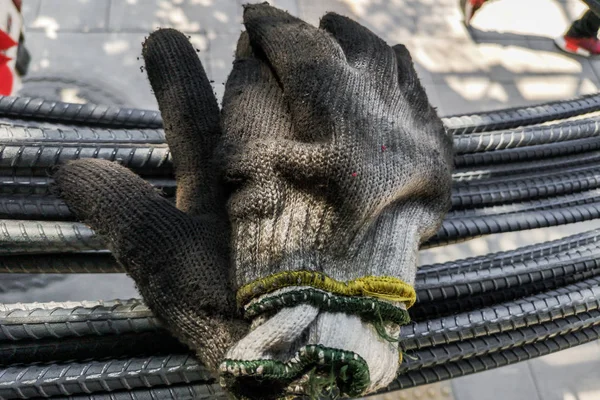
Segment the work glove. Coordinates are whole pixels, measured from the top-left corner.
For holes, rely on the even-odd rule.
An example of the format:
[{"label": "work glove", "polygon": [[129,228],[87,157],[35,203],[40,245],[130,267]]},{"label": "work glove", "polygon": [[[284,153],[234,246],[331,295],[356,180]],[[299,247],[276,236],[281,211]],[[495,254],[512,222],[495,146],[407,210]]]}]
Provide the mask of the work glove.
[{"label": "work glove", "polygon": [[213,153],[221,137],[219,110],[209,82],[195,50],[184,35],[172,29],[162,29],[151,34],[143,45],[143,55],[149,79],[163,117],[166,138],[172,153],[177,183],[176,206],[161,195],[140,177],[118,164],[102,160],[86,159],[76,161],[61,167],[55,175],[58,192],[78,218],[88,224],[105,239],[114,256],[134,280],[146,303],[176,337],[196,351],[198,358],[215,373],[226,350],[247,332],[247,325],[238,316],[232,279],[229,245],[230,228],[226,212],[226,200],[219,180],[221,175],[215,165]]},{"label": "work glove", "polygon": [[452,143],[420,83],[407,50],[402,44],[392,48],[366,28],[348,18],[331,13],[322,17],[319,29],[267,4],[245,6],[243,19],[247,32],[240,37],[232,72],[227,81],[222,114],[224,142],[220,149],[231,194],[227,207],[232,225],[232,247],[238,302],[247,317],[253,319],[251,331],[230,350],[221,366],[221,384],[249,398],[298,393],[320,395],[324,389],[353,397],[388,386],[396,374],[399,361],[399,327],[409,321],[407,310],[415,301],[414,283],[419,245],[437,231],[450,204]]}]

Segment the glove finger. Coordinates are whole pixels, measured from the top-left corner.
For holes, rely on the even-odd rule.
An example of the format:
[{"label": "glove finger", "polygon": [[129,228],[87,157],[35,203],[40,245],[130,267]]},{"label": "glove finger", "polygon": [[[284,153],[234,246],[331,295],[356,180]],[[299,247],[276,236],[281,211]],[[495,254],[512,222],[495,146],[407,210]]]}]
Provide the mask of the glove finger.
[{"label": "glove finger", "polygon": [[149,79],[163,117],[166,137],[173,155],[178,186],[177,195],[177,208],[192,214],[200,214],[208,212],[222,211],[222,194],[217,183],[213,159],[214,150],[220,138],[219,110],[212,88],[197,54],[187,37],[174,29],[159,29],[150,35],[143,45],[143,55]]},{"label": "glove finger", "polygon": [[422,98],[427,98],[427,97],[418,77],[418,75],[414,67],[413,61],[409,51],[403,44],[398,44],[392,47],[396,58],[398,83],[400,90],[407,95],[412,95],[415,99]]},{"label": "glove finger", "polygon": [[[56,182],[55,188],[77,218],[88,224],[100,234],[108,238],[118,254],[121,247],[122,236],[126,236],[121,229],[130,229],[136,231],[138,227],[131,223],[137,219],[143,219],[164,208],[174,207],[145,181],[134,173],[119,164],[99,159],[80,159],[60,167],[54,175]],[[127,240],[137,239],[136,234]]]},{"label": "glove finger", "polygon": [[238,141],[268,137],[268,136],[279,137],[284,136],[292,130],[291,116],[282,89],[267,62],[259,55],[255,55],[250,43],[248,32],[243,32],[240,36],[236,50],[236,56],[231,73],[227,80],[223,101],[222,122],[223,131],[226,132],[226,141],[230,143]]},{"label": "glove finger", "polygon": [[223,131],[226,135],[219,159],[224,161],[226,173],[225,178],[236,195],[229,197],[228,208],[230,217],[234,222],[237,217],[264,216],[273,213],[282,193],[279,183],[272,170],[272,166],[266,153],[247,143],[257,141],[275,143],[279,140],[291,137],[292,127],[291,116],[281,88],[267,62],[253,51],[247,32],[243,32],[238,41],[233,69],[227,81],[223,102],[222,121]]},{"label": "glove finger", "polygon": [[189,217],[181,211],[176,209],[167,199],[162,197],[149,184],[129,170],[115,163],[94,159],[82,159],[67,164],[58,169],[55,176],[58,193],[78,219],[89,225],[108,242],[108,246],[117,260],[121,263],[142,288],[152,278],[153,274],[162,269],[161,265],[173,265],[174,251],[163,251],[163,247],[168,241],[175,229],[179,229]]},{"label": "glove finger", "polygon": [[394,75],[395,56],[390,47],[382,39],[365,27],[347,17],[334,13],[327,13],[321,19],[320,24],[320,28],[332,34],[335,39],[343,50],[349,65],[355,68],[374,74],[380,75],[382,79],[389,79]]},{"label": "glove finger", "polygon": [[[403,95],[405,104],[410,104],[411,113],[406,117],[410,119],[417,119],[419,126],[426,126],[430,129],[423,129],[423,135],[430,135],[436,138],[441,137],[445,143],[442,148],[447,148],[448,136],[439,117],[434,107],[432,107],[425,91],[419,79],[413,63],[412,58],[407,48],[403,44],[398,44],[392,47],[396,56],[398,69],[397,78],[400,91]],[[428,124],[423,123],[428,120]]]},{"label": "glove finger", "polygon": [[410,110],[405,116],[405,123],[420,127],[420,134],[422,138],[429,137],[433,143],[436,143],[435,148],[440,149],[439,157],[435,162],[441,164],[433,170],[444,170],[453,164],[453,146],[452,135],[447,132],[435,109],[430,103],[424,88],[419,79],[412,60],[410,53],[406,47],[400,43],[392,47],[396,55],[398,70],[398,84],[401,92],[404,97],[403,103],[411,105],[405,110]]},{"label": "glove finger", "polygon": [[235,60],[245,59],[253,57],[253,50],[251,46],[250,39],[247,31],[242,31],[236,45],[235,56]]},{"label": "glove finger", "polygon": [[[119,164],[104,160],[92,159],[82,159],[64,165],[56,172],[55,176],[58,193],[78,219],[89,225],[99,234],[107,240],[109,248],[141,287],[156,273],[161,273],[179,262],[189,268],[185,260],[179,260],[178,257],[188,257],[185,253],[200,247],[204,252],[203,261],[209,260],[202,273],[210,277],[207,287],[216,287],[219,294],[228,293],[228,260],[226,228],[217,225],[207,217],[193,219],[183,212],[174,207],[172,203],[162,196],[144,180]],[[204,237],[197,227],[192,225],[197,222],[211,226],[206,231]],[[230,311],[227,304],[214,304],[215,310]],[[210,235],[211,243],[204,243]],[[178,275],[183,275],[182,271],[178,271]]]},{"label": "glove finger", "polygon": [[262,50],[285,87],[287,81],[297,79],[299,75],[303,76],[312,74],[324,64],[336,60],[344,60],[344,55],[342,50],[339,46],[327,33],[312,26],[282,10],[272,7],[266,3],[246,5],[244,9],[244,22],[253,46],[258,47]]},{"label": "glove finger", "polygon": [[245,333],[245,324],[235,321],[236,309],[234,294],[230,284],[228,266],[229,255],[227,246],[228,228],[220,225],[220,219],[207,217],[191,217],[175,207],[166,199],[162,197],[147,183],[132,172],[116,163],[94,159],[82,159],[62,166],[55,175],[57,191],[77,217],[87,223],[105,239],[114,256],[134,280],[146,303],[176,336],[198,352],[199,357],[211,368],[216,368],[226,350]]}]

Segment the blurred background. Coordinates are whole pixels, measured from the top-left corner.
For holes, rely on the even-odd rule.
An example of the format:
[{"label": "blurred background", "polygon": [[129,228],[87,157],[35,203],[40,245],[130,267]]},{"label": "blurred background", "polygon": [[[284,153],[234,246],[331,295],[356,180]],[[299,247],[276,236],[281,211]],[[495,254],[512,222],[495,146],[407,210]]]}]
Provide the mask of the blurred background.
[{"label": "blurred background", "polygon": [[[390,44],[403,43],[409,48],[431,102],[442,116],[538,103],[597,92],[600,85],[600,59],[568,55],[559,51],[553,43],[586,8],[579,0],[501,0],[489,2],[477,13],[470,28],[465,27],[457,0],[278,0],[270,2],[315,25],[325,12],[332,11],[354,18],[378,34]],[[145,36],[158,27],[172,27],[187,33],[195,46],[220,100],[233,57],[233,50],[241,29],[242,0],[22,0],[24,43],[31,57],[28,72],[23,78],[17,95],[46,98],[79,103],[90,102],[153,109],[158,108],[146,78],[141,55],[141,44]],[[413,399],[600,400],[600,344],[595,342],[563,352],[492,371],[437,384],[384,395],[384,399]],[[132,281],[122,274],[88,275],[61,276],[0,276],[0,303],[43,301],[86,300],[139,297]],[[597,221],[561,227],[488,236],[465,243],[422,252],[421,263],[430,263],[510,249],[537,242],[555,239],[599,226]]]}]

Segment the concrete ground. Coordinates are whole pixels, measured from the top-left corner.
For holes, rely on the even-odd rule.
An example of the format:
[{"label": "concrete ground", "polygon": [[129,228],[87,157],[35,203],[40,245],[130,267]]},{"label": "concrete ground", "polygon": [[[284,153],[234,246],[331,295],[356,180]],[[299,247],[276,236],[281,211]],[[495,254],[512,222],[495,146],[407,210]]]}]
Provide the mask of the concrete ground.
[{"label": "concrete ground", "polygon": [[[391,44],[404,43],[410,50],[430,99],[442,115],[479,111],[567,98],[597,91],[600,86],[600,60],[566,55],[555,49],[552,38],[564,32],[570,23],[586,9],[578,0],[501,0],[488,3],[474,19],[472,29],[465,29],[456,0],[278,0],[271,2],[312,23],[317,23],[320,16],[327,11],[335,11],[356,19],[380,35]],[[156,27],[174,27],[189,34],[209,75],[214,81],[215,92],[221,97],[232,58],[234,44],[241,30],[241,0],[23,0],[27,42],[33,58],[29,75],[25,82],[23,93],[29,95],[39,93],[69,101],[93,100],[144,108],[157,108],[142,68],[141,43],[146,35]],[[381,396],[386,399],[416,399],[591,400],[600,398],[600,344],[593,343],[534,360],[442,383]],[[137,295],[134,286],[126,276],[69,276],[38,288],[0,294],[1,302],[67,300],[132,297]],[[535,242],[554,239],[600,225],[592,222],[563,227],[493,236],[422,253],[422,262],[427,263],[509,249]],[[61,84],[48,86],[49,80]]]}]

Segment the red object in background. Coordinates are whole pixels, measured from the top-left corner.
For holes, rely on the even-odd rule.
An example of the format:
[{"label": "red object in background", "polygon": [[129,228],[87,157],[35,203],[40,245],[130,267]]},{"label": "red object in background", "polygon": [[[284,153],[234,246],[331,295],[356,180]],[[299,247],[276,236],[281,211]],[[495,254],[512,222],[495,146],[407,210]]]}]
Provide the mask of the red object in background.
[{"label": "red object in background", "polygon": [[18,43],[10,37],[7,33],[0,29],[0,52],[3,51],[7,50],[12,47],[17,45]]},{"label": "red object in background", "polygon": [[483,5],[487,0],[460,0],[460,6],[463,13],[465,25],[470,26],[470,22],[474,15]]},{"label": "red object in background", "polygon": [[599,55],[600,53],[600,41],[597,37],[587,38],[577,38],[564,35],[555,39],[555,44],[561,49],[566,52],[583,56],[587,57]]},{"label": "red object in background", "polygon": [[2,65],[0,65],[0,95],[10,95],[12,92],[14,78],[11,70],[6,62]]},{"label": "red object in background", "polygon": [[8,62],[12,59],[3,53],[10,48],[17,45],[17,44],[8,34],[1,30],[0,31],[0,95],[10,95],[12,92],[14,79],[12,70],[9,67]]},{"label": "red object in background", "polygon": [[20,12],[22,1],[18,0],[0,0],[0,95],[10,95],[20,88],[21,84],[20,76],[26,71],[29,56],[25,48],[21,48],[22,44],[22,29],[23,21]]}]

